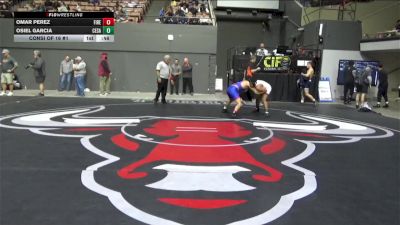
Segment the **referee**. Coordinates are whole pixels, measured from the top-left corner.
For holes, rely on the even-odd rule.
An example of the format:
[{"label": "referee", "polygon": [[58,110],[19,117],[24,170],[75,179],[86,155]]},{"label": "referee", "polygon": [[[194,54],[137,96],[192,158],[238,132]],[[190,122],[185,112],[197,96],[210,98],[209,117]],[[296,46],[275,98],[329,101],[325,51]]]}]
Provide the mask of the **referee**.
[{"label": "referee", "polygon": [[161,103],[165,104],[167,103],[165,98],[166,96],[168,84],[168,80],[171,74],[171,69],[169,65],[170,63],[170,57],[169,55],[165,55],[163,61],[161,61],[157,64],[156,68],[157,80],[157,90],[156,95],[154,101],[154,103],[158,103],[159,98],[161,93],[162,99]]},{"label": "referee", "polygon": [[[248,64],[247,68],[244,72],[244,80],[247,80],[250,81],[253,85],[255,81],[254,73],[258,72],[262,69],[256,63],[256,59],[257,59],[255,55],[253,55],[250,57],[250,61]],[[253,98],[252,94],[249,89],[246,93],[246,97],[248,101],[252,101],[252,97]]]}]

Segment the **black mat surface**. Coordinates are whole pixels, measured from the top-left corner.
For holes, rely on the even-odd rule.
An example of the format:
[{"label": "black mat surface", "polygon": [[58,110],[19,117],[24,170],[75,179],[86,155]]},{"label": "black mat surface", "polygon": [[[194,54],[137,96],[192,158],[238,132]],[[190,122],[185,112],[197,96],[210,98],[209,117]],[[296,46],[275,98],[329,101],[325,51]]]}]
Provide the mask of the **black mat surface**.
[{"label": "black mat surface", "polygon": [[272,103],[269,118],[251,112],[252,107],[244,107],[237,118],[221,113],[221,106],[209,104],[166,104],[135,103],[131,100],[34,97],[0,97],[0,225],[44,225],[66,224],[70,225],[127,224],[178,224],[213,225],[217,224],[332,225],[390,225],[399,224],[400,198],[400,156],[399,121],[373,113],[362,113],[340,105],[320,105],[316,108],[308,104],[286,103]]}]

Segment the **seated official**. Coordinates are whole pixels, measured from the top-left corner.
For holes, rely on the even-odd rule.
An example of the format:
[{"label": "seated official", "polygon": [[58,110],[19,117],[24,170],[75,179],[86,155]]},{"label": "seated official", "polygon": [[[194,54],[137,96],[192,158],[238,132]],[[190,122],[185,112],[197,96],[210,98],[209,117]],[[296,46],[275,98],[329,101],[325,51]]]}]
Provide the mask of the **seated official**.
[{"label": "seated official", "polygon": [[260,43],[260,45],[258,49],[256,51],[256,55],[259,56],[264,56],[269,55],[269,53],[267,49],[265,49],[265,47],[264,43]]}]

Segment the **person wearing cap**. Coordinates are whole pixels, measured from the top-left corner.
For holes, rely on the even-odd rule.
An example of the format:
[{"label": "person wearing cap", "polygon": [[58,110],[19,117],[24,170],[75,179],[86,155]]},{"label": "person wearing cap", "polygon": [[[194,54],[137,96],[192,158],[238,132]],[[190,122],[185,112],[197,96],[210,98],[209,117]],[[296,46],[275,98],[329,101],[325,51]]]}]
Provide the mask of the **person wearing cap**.
[{"label": "person wearing cap", "polygon": [[154,103],[157,103],[161,93],[162,99],[162,103],[165,104],[167,103],[165,97],[166,99],[166,95],[168,86],[168,81],[171,75],[171,70],[170,65],[169,65],[171,60],[169,55],[165,55],[162,62],[161,60],[156,66],[157,84],[157,90],[156,95],[154,99]]},{"label": "person wearing cap", "polygon": [[98,67],[98,75],[100,79],[100,83],[99,88],[100,92],[100,96],[106,96],[111,93],[110,92],[111,79],[110,76],[112,75],[108,61],[108,57],[106,52],[102,53],[100,57],[100,61]]},{"label": "person wearing cap", "polygon": [[2,59],[0,63],[1,75],[1,79],[2,93],[1,91],[0,96],[6,95],[7,84],[9,87],[9,91],[6,96],[12,96],[13,94],[13,87],[14,89],[13,82],[13,78],[15,70],[18,66],[18,64],[13,57],[10,56],[10,53],[8,49],[3,49],[2,54]]},{"label": "person wearing cap", "polygon": [[42,58],[41,56],[41,52],[38,50],[34,50],[33,53],[34,60],[28,66],[28,67],[33,69],[35,80],[38,85],[39,83],[39,92],[38,96],[44,96],[44,91],[45,87],[44,86],[45,76],[46,78],[45,62]]},{"label": "person wearing cap", "polygon": [[86,86],[85,82],[86,70],[86,64],[80,56],[77,56],[75,59],[75,63],[73,66],[75,81],[76,89],[77,93],[76,95],[81,97],[85,96],[84,91]]}]

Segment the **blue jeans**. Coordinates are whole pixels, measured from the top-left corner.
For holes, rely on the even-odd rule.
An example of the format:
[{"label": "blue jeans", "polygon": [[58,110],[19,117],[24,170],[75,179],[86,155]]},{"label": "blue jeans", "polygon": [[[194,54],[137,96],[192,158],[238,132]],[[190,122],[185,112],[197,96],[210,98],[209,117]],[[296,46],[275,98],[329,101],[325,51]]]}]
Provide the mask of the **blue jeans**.
[{"label": "blue jeans", "polygon": [[71,89],[71,84],[72,72],[68,73],[63,73],[61,76],[59,85],[59,89],[60,91],[65,90],[70,91]]},{"label": "blue jeans", "polygon": [[85,76],[76,76],[75,78],[76,84],[76,88],[77,94],[78,96],[82,96],[86,95],[84,93],[85,85],[86,87],[85,80]]}]

